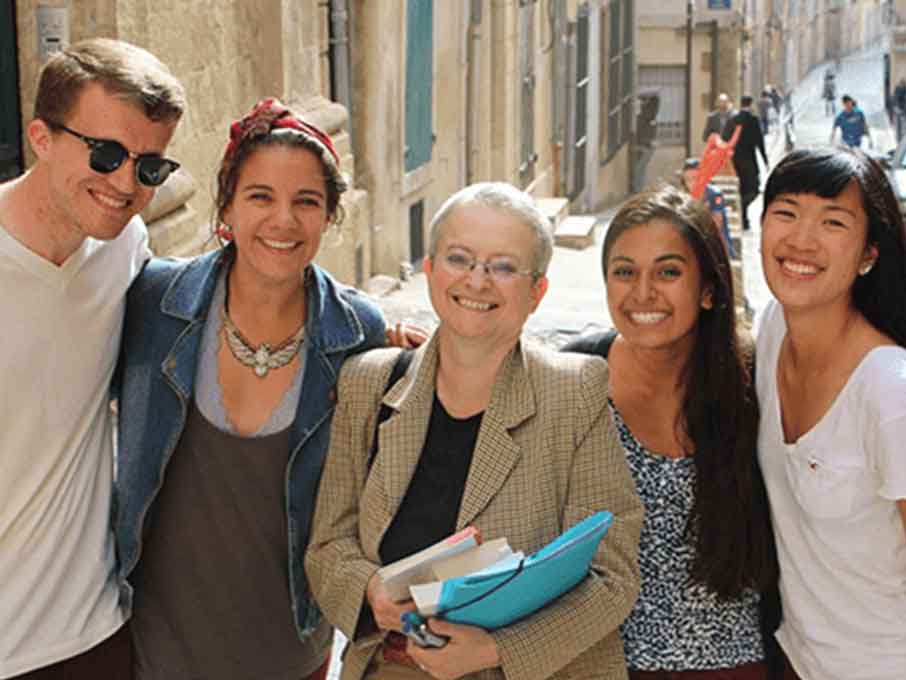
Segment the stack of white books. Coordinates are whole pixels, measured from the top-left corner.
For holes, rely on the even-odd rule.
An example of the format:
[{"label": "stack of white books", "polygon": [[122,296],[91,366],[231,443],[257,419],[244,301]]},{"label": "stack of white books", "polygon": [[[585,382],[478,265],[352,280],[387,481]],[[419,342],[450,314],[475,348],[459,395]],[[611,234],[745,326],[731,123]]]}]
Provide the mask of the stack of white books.
[{"label": "stack of white books", "polygon": [[450,579],[517,565],[524,557],[523,552],[513,552],[505,538],[498,538],[482,544],[480,534],[475,527],[469,527],[417,553],[385,566],[378,570],[378,574],[389,596],[395,601],[400,602],[412,599],[422,617],[436,615],[444,580]]}]

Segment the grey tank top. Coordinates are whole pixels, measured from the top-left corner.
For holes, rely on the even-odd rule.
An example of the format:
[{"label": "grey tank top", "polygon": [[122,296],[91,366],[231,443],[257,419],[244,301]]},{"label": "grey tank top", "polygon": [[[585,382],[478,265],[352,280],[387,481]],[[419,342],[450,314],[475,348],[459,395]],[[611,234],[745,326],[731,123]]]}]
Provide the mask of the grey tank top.
[{"label": "grey tank top", "polygon": [[311,637],[300,643],[294,624],[288,580],[288,537],[284,495],[284,476],[289,453],[289,430],[247,439],[220,430],[205,419],[193,402],[180,440],[167,467],[165,481],[150,516],[144,550],[132,581],[135,588],[132,622],[137,680],[300,680],[316,670],[327,659],[332,632],[324,621]]}]

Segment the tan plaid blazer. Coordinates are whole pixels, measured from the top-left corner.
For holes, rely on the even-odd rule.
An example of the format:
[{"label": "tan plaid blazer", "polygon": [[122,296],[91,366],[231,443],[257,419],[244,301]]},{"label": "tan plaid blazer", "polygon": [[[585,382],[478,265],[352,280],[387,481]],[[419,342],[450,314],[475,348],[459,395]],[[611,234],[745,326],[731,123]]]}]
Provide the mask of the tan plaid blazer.
[{"label": "tan plaid blazer", "polygon": [[[457,529],[476,524],[485,540],[505,536],[514,549],[532,553],[593,512],[608,508],[616,517],[598,552],[588,578],[542,610],[510,626],[494,631],[502,666],[469,676],[478,679],[539,680],[545,678],[627,678],[618,626],[629,613],[639,591],[637,551],[643,511],[606,403],[609,370],[602,359],[543,350],[520,342],[505,359],[483,417],[457,521]],[[405,376],[384,396],[385,387],[398,350],[380,349],[347,360],[341,374],[329,452],[320,487],[306,567],[313,593],[327,619],[352,640],[344,654],[342,680],[361,679],[381,637],[360,635],[356,629],[365,605],[366,584],[379,565],[379,545],[404,496],[425,440],[435,389],[437,335],[417,351]],[[366,468],[381,400],[396,412],[378,430],[379,449],[369,473]]]}]

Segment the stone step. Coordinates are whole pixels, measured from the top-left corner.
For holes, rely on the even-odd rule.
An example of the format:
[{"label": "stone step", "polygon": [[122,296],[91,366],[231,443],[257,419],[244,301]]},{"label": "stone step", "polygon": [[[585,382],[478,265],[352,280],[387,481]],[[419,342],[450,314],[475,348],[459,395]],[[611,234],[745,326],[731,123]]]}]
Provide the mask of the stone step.
[{"label": "stone step", "polygon": [[597,218],[593,216],[569,216],[560,223],[554,234],[555,245],[578,249],[583,249],[594,244],[595,238],[595,229],[597,225]]}]

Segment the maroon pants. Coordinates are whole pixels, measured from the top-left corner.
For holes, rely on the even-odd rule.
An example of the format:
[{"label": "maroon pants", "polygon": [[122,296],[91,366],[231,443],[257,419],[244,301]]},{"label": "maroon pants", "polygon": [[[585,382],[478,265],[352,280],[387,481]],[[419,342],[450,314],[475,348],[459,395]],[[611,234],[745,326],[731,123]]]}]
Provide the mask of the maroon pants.
[{"label": "maroon pants", "polygon": [[132,680],[132,658],[131,637],[126,623],[113,635],[94,647],[74,657],[16,676],[14,680]]},{"label": "maroon pants", "polygon": [[[768,670],[765,664],[761,662],[745,664],[736,668],[692,671],[642,671],[629,669],[629,680],[768,680]],[[796,680],[794,677],[788,680]]]}]

